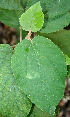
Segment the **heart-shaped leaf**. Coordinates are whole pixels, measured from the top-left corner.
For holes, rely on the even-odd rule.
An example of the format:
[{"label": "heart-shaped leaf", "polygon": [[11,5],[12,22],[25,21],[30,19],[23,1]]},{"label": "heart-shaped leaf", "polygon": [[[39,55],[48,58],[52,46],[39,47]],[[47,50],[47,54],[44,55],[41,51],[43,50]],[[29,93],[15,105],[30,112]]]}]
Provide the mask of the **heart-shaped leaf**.
[{"label": "heart-shaped leaf", "polygon": [[11,46],[10,46],[6,44],[0,44],[0,113],[1,113],[8,116],[15,117],[20,117],[18,116],[23,117],[27,117],[27,115],[28,115],[32,105],[30,101],[27,97],[19,88],[16,83],[15,78],[13,75],[11,68],[11,62],[12,50]]},{"label": "heart-shaped leaf", "polygon": [[40,2],[39,2],[35,4],[29,8],[26,12],[21,15],[20,20],[20,25],[22,26],[23,30],[29,31],[31,27],[32,32],[36,32],[40,30],[42,28],[44,20],[44,16],[42,10],[41,9]]},{"label": "heart-shaped leaf", "polygon": [[65,81],[66,74],[67,70],[66,68],[65,59],[62,53],[58,47],[52,42],[48,39],[44,37],[40,36],[36,36],[32,41],[32,43],[28,40],[24,40],[16,46],[14,55],[12,57],[11,64],[14,75],[15,73],[16,81],[19,86],[30,99],[36,106],[45,111],[47,111],[52,114],[53,114],[57,104],[58,104],[60,100],[63,96],[64,95]]}]

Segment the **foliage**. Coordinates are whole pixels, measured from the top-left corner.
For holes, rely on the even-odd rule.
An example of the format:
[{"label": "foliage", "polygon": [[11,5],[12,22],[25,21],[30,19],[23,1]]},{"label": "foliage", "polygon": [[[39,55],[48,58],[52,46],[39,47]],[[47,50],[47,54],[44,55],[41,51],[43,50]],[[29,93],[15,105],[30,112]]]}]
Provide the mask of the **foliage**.
[{"label": "foliage", "polygon": [[24,11],[25,10],[13,10],[0,8],[0,21],[1,21],[7,25],[11,27],[18,28],[19,28],[20,24],[19,23],[19,18]]},{"label": "foliage", "polygon": [[[70,6],[70,0],[55,0],[57,1],[53,0],[48,0],[50,1],[45,0],[41,0],[40,1],[42,7],[44,15],[44,22],[45,20],[43,27],[40,31],[42,33],[48,33],[55,32],[61,29],[66,26],[70,23],[70,12],[69,14]],[[38,0],[29,0],[27,5],[26,8],[27,9],[32,5],[37,2],[40,0]]]},{"label": "foliage", "polygon": [[15,78],[13,75],[11,68],[11,58],[13,53],[12,52],[12,47],[6,44],[0,44],[0,56],[1,54],[0,59],[0,112],[5,115],[16,117],[18,116],[19,117],[20,114],[21,117],[26,116],[28,116],[26,115],[30,113],[29,112],[31,108],[32,105],[30,101],[25,94],[21,91],[16,83]]},{"label": "foliage", "polygon": [[7,1],[3,0],[1,1],[0,2],[0,7],[2,8],[15,10],[22,10],[23,9],[21,3],[21,1],[19,0],[11,0],[13,1],[9,0],[5,0]]},{"label": "foliage", "polygon": [[70,65],[68,65],[67,68],[68,72],[67,73],[68,79],[70,79]]},{"label": "foliage", "polygon": [[[48,39],[44,37],[40,36],[35,36],[33,40],[32,41],[32,45],[29,40],[24,40],[16,46],[14,54],[12,57],[12,65],[13,73],[15,74],[16,80],[16,81],[18,85],[24,92],[35,105],[45,111],[47,110],[50,113],[54,113],[55,108],[58,103],[62,97],[65,85],[64,86],[65,81],[64,79],[66,75],[66,67],[64,57],[62,53],[59,48]],[[20,55],[20,60],[19,58]],[[61,94],[60,92],[61,89]],[[58,87],[57,85],[58,83]],[[52,90],[53,88],[53,92]]]},{"label": "foliage", "polygon": [[[69,24],[70,22],[70,16],[69,11],[70,1],[68,0],[61,0],[63,1],[57,0],[48,0],[50,1],[42,0],[5,0],[7,1],[3,0],[1,1],[0,2],[0,21],[11,27],[14,27],[19,29],[20,24],[24,30],[27,31],[32,30],[30,31],[35,32],[36,36],[31,40],[29,36],[28,41],[27,39],[23,40],[19,43],[16,46],[13,53],[12,47],[7,44],[0,44],[0,96],[0,112],[4,115],[16,117],[20,117],[18,116],[25,117],[29,116],[32,117],[43,116],[47,115],[47,117],[51,116],[49,117],[55,116],[55,110],[57,105],[64,94],[65,82],[65,78],[67,73],[67,69],[66,64],[69,65],[70,61],[70,58],[67,59],[67,57],[70,57],[68,43],[69,45],[69,39],[67,39],[68,34],[66,32],[67,36],[63,38],[63,41],[61,38],[65,33],[60,34],[61,30],[60,32],[55,32],[63,28]],[[33,102],[35,105],[33,109],[33,112],[30,114],[31,107]],[[61,48],[60,44],[62,44],[62,47],[64,47],[64,49],[62,48]],[[66,41],[67,40],[66,46],[65,44],[64,44]],[[46,33],[50,33],[51,34],[46,34]],[[65,57],[66,56],[66,60],[65,62]],[[57,35],[59,35],[58,37],[57,39]],[[69,74],[67,75],[70,75],[70,71]],[[68,45],[68,49],[66,47],[67,47]]]},{"label": "foliage", "polygon": [[[43,111],[37,107],[35,105],[33,111],[30,115],[30,116],[27,117],[47,117],[45,116],[49,117],[50,115],[46,112],[48,111]],[[54,115],[51,116],[54,117]]]},{"label": "foliage", "polygon": [[[53,0],[48,0],[50,1],[44,0],[40,0],[40,4],[41,4],[42,10],[44,14],[44,23],[43,27],[40,32],[44,33],[48,33],[55,32],[61,29],[66,26],[70,23],[70,12],[69,14],[70,6],[70,0],[55,0],[57,1]],[[26,10],[39,1],[39,0],[16,0],[18,1],[14,0],[14,5],[12,0],[12,3],[11,0],[10,1],[8,0],[5,2],[5,0],[1,0],[3,1],[0,1],[0,15],[1,13],[0,21],[2,21],[7,25],[12,27],[12,26],[16,28],[20,28],[19,27],[18,17],[20,17],[18,12],[20,12],[20,15]],[[13,25],[13,18],[14,20],[15,23]],[[12,10],[14,10],[13,12],[13,16],[12,14]],[[15,18],[12,17],[16,16]],[[8,10],[9,14],[7,12]],[[9,19],[10,16],[10,21]],[[8,22],[9,20],[9,24]],[[16,4],[18,5],[15,5]],[[12,21],[11,19],[12,18]]]},{"label": "foliage", "polygon": [[66,65],[70,65],[70,58],[66,55],[65,54],[66,64]]},{"label": "foliage", "polygon": [[40,2],[37,3],[29,8],[26,12],[25,14],[24,12],[20,18],[20,25],[22,26],[23,30],[27,30],[26,31],[30,30],[31,27],[32,32],[36,32],[40,30],[42,26],[44,21],[44,17],[42,12],[41,9]]},{"label": "foliage", "polygon": [[48,33],[43,33],[37,32],[37,35],[41,35],[45,37],[49,37],[47,38],[51,39],[51,41],[55,43],[61,50],[61,51],[69,57],[70,57],[70,30],[66,30],[62,29],[61,30],[56,32],[47,34]]}]

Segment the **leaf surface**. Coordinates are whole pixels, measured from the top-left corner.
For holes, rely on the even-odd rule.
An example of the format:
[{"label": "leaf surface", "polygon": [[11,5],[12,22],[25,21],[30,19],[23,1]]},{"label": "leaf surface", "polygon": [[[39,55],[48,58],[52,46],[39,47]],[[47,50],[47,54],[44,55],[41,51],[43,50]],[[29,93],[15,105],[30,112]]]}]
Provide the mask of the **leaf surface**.
[{"label": "leaf surface", "polygon": [[65,84],[65,79],[67,70],[66,68],[65,59],[62,53],[58,47],[52,42],[48,39],[44,37],[40,36],[36,36],[32,41],[32,43],[28,40],[24,40],[16,46],[14,55],[12,56],[11,65],[14,75],[15,73],[16,81],[19,86],[29,98],[36,106],[45,111],[47,111],[52,114],[54,113],[56,106],[59,102],[61,98],[62,98],[64,94]]},{"label": "leaf surface", "polygon": [[36,32],[40,30],[43,25],[44,19],[43,13],[41,9],[40,2],[39,2],[35,4],[29,8],[26,12],[21,15],[20,20],[20,25],[22,26],[23,30],[29,31],[31,27],[32,32]]},{"label": "leaf surface", "polygon": [[[19,23],[19,18],[21,15],[25,10],[28,0],[17,0],[11,1],[13,0],[9,1],[11,0],[3,0],[1,1],[0,2],[0,21],[1,21],[6,25],[11,26],[9,27],[19,28],[20,24]],[[13,2],[14,2],[14,3],[13,4]],[[11,4],[11,5],[10,6],[10,4]]]},{"label": "leaf surface", "polygon": [[17,10],[12,10],[0,8],[0,21],[1,21],[6,25],[10,27],[19,28],[20,24],[19,23],[19,18],[24,11],[25,10],[19,10],[21,11]]},{"label": "leaf surface", "polygon": [[23,117],[27,117],[27,115],[28,115],[32,105],[30,101],[27,97],[19,88],[16,83],[15,78],[12,72],[11,65],[11,59],[13,52],[12,54],[12,50],[11,46],[10,46],[7,44],[0,44],[0,113],[3,113],[1,114],[13,117],[19,117],[20,114],[21,117],[25,116]]},{"label": "leaf surface", "polygon": [[70,13],[69,12],[65,14],[60,17],[55,19],[56,20],[51,20],[50,22],[50,20],[44,24],[45,26],[45,28],[41,28],[43,29],[39,32],[45,33],[49,33],[58,31],[68,25],[70,21]]},{"label": "leaf surface", "polygon": [[51,116],[51,115],[46,112],[48,111],[43,111],[36,106],[35,105],[33,111],[29,117],[54,117],[56,116],[54,115]]},{"label": "leaf surface", "polygon": [[70,65],[70,59],[66,54],[65,57],[66,65]]},{"label": "leaf surface", "polygon": [[15,10],[13,9],[18,10],[22,10],[23,9],[21,4],[21,0],[1,0],[0,2],[0,6],[1,8],[10,9]]},{"label": "leaf surface", "polygon": [[70,57],[70,30],[68,30],[62,29],[62,30],[52,33],[46,34],[48,33],[39,33],[38,31],[37,35],[41,35],[48,38],[52,41],[55,43],[53,44],[56,44],[61,50],[61,51],[69,57]]},{"label": "leaf surface", "polygon": [[[69,13],[70,7],[70,0],[55,0],[57,1],[53,0],[48,0],[50,1],[44,0],[40,0],[41,5],[43,13],[44,13],[44,24],[41,30],[39,31],[42,33],[48,33],[55,32],[63,28],[69,24],[70,22],[70,11]],[[39,1],[37,0],[31,0],[29,1],[28,2],[28,3],[26,7],[26,10],[31,6],[37,2]]]}]

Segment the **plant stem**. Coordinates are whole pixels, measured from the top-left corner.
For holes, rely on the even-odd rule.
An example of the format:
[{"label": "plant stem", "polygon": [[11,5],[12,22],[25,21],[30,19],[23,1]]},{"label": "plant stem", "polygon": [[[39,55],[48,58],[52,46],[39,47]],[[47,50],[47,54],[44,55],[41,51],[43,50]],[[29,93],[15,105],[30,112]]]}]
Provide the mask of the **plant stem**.
[{"label": "plant stem", "polygon": [[28,34],[28,35],[24,38],[30,40],[32,44],[31,33],[32,35],[31,31],[31,27]]},{"label": "plant stem", "polygon": [[22,28],[20,24],[20,43],[22,40]]}]

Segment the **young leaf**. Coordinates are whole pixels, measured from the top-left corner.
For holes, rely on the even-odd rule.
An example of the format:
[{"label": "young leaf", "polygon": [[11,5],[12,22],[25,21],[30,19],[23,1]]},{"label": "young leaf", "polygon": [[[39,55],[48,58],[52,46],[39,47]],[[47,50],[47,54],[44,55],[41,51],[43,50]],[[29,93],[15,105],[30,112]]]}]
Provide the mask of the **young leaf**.
[{"label": "young leaf", "polygon": [[24,40],[16,46],[14,55],[12,57],[11,64],[14,75],[15,73],[16,81],[19,86],[30,99],[36,106],[45,111],[47,111],[52,114],[54,113],[56,106],[59,102],[61,98],[62,98],[64,94],[65,84],[65,79],[67,70],[66,68],[65,59],[62,53],[58,47],[52,42],[48,39],[44,37],[40,36],[36,36],[32,41],[32,43],[28,40]]},{"label": "young leaf", "polygon": [[[70,6],[70,0],[55,0],[57,1],[53,0],[48,0],[50,1],[45,0],[41,0],[40,2],[41,4],[42,10],[44,14],[44,24],[41,30],[39,31],[42,33],[48,33],[55,32],[63,28],[69,24],[70,22],[70,12],[69,14]],[[37,2],[39,1],[37,0],[29,0],[27,6],[26,5],[26,10],[32,5],[36,3]]]},{"label": "young leaf", "polygon": [[0,44],[0,113],[1,113],[8,116],[15,117],[20,117],[18,116],[24,117],[22,116],[27,117],[27,115],[28,115],[32,105],[30,101],[27,97],[19,88],[16,83],[15,78],[13,75],[12,71],[10,65],[11,67],[11,64],[12,50],[11,46],[10,46],[6,44]]},{"label": "young leaf", "polygon": [[39,2],[35,4],[29,8],[26,12],[21,15],[20,20],[20,25],[22,26],[23,30],[29,31],[30,29],[30,27],[32,32],[36,32],[40,30],[42,28],[44,21],[44,17],[40,4],[40,2]]}]

